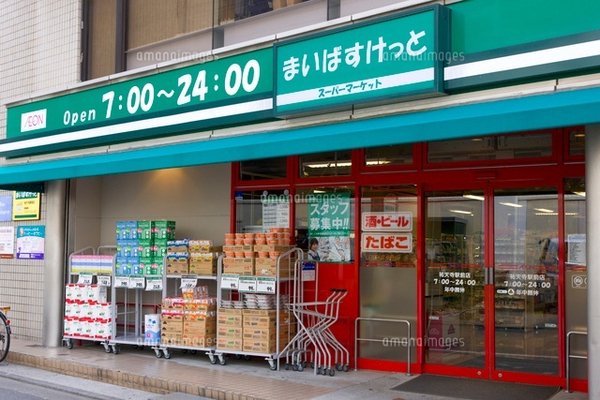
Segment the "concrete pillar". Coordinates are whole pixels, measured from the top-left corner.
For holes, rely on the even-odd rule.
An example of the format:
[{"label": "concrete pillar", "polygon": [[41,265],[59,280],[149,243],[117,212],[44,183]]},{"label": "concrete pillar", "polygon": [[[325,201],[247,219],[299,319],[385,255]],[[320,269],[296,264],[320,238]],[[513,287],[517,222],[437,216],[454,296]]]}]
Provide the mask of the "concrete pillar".
[{"label": "concrete pillar", "polygon": [[588,350],[588,371],[589,399],[600,399],[600,358],[600,125],[586,126],[585,145],[585,169],[587,228],[587,286],[588,334],[587,338]]},{"label": "concrete pillar", "polygon": [[46,226],[44,272],[44,293],[42,345],[46,347],[59,347],[62,343],[62,314],[64,306],[63,299],[66,266],[65,253],[65,225],[67,185],[66,180],[46,182]]}]

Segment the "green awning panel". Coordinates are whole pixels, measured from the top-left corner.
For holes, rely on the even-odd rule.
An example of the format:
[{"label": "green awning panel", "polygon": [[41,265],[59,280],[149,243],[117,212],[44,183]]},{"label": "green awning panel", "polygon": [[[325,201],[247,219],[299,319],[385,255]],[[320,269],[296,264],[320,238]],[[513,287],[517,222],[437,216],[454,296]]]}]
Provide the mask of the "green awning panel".
[{"label": "green awning panel", "polygon": [[279,131],[245,135],[228,138],[203,140],[197,142],[115,153],[0,167],[0,185],[43,181],[171,168],[232,162],[236,161],[338,150],[475,136],[600,123],[600,87],[575,90],[444,108],[414,113]]}]

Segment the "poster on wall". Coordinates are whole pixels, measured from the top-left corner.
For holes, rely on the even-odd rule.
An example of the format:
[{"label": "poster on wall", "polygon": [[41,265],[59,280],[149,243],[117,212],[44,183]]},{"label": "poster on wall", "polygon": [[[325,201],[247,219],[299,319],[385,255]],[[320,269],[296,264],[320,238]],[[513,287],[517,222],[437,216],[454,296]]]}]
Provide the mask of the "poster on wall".
[{"label": "poster on wall", "polygon": [[350,224],[350,193],[326,193],[310,195],[309,200],[308,220],[309,230],[309,259],[318,261],[339,262],[346,262],[351,261]]},{"label": "poster on wall", "polygon": [[0,228],[0,259],[10,259],[14,258],[14,226],[5,226]]},{"label": "poster on wall", "polygon": [[11,196],[0,196],[0,222],[8,222],[12,220],[12,211],[13,197]]},{"label": "poster on wall", "polygon": [[12,219],[16,221],[27,220],[36,220],[40,219],[40,193],[34,192],[18,192],[13,192],[13,196]]},{"label": "poster on wall", "polygon": [[44,254],[45,226],[40,225],[38,226],[18,226],[17,231],[17,259],[44,260]]},{"label": "poster on wall", "polygon": [[290,203],[288,195],[283,197],[274,199],[267,198],[262,200],[263,214],[263,228],[265,232],[268,232],[270,228],[290,228]]}]

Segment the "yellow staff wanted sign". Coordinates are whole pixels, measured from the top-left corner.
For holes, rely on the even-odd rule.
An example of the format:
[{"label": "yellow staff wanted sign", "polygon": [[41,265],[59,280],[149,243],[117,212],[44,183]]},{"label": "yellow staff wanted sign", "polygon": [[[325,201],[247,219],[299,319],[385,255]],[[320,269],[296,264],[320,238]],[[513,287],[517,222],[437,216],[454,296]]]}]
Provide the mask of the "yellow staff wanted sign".
[{"label": "yellow staff wanted sign", "polygon": [[15,191],[13,194],[13,205],[12,220],[36,220],[40,219],[40,193],[34,192],[19,192]]}]

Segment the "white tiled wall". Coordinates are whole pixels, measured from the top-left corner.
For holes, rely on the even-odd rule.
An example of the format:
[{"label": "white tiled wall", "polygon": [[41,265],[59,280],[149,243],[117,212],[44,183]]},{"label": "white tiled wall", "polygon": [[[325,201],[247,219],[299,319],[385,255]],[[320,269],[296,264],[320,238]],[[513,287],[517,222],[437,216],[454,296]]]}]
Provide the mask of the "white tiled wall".
[{"label": "white tiled wall", "polygon": [[[39,1],[30,0],[26,1],[2,1],[0,16],[0,139],[6,138],[6,101],[22,98],[34,93],[60,89],[79,80],[80,28],[81,5],[79,0],[49,0]],[[34,261],[18,260],[14,259],[0,259],[0,305],[7,305],[11,307],[9,315],[15,337],[33,340],[42,340],[42,328],[44,261]],[[0,226],[37,225],[45,225],[46,207],[46,196],[42,194],[41,221],[0,222]],[[0,196],[13,195],[11,191],[0,191]],[[0,164],[4,163],[4,159],[0,159]]]}]

